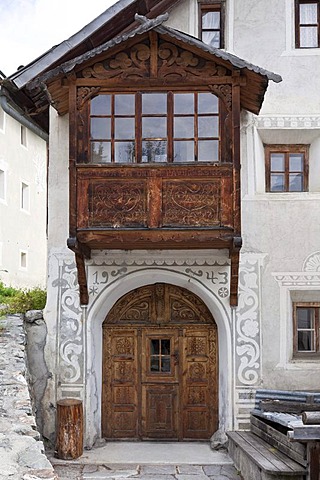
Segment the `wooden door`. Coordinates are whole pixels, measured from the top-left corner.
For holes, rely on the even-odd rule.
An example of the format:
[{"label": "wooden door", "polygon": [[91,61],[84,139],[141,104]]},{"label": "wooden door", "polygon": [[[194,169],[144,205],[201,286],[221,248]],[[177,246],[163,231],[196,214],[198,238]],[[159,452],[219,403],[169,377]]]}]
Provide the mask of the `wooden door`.
[{"label": "wooden door", "polygon": [[[217,351],[217,328],[211,316],[202,314],[192,316],[190,312],[194,309],[201,310],[198,297],[191,303],[193,293],[188,292],[188,305],[178,296],[179,290],[175,287],[171,296],[169,288],[162,289],[157,284],[157,295],[153,295],[153,291],[144,287],[141,296],[130,293],[119,302],[118,310],[114,309],[108,318],[117,319],[117,326],[104,323],[103,330],[104,340],[103,357],[102,416],[102,436],[108,438],[168,439],[175,440],[209,439],[218,427],[218,374]],[[138,308],[143,309],[143,322],[137,316]],[[126,324],[131,317],[131,327],[121,324],[121,315]],[[160,299],[159,290],[164,292],[164,298]],[[158,324],[152,321],[152,315],[158,320]],[[162,305],[156,305],[161,299]],[[203,319],[200,325],[199,318]]]}]

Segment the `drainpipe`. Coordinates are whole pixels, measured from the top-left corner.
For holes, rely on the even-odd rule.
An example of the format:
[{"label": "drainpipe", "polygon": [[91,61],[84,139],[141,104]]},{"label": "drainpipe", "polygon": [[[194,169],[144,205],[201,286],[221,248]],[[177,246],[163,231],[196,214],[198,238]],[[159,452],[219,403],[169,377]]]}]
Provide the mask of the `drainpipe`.
[{"label": "drainpipe", "polygon": [[23,110],[15,104],[5,91],[3,87],[1,87],[0,92],[0,105],[5,112],[24,126],[30,130],[48,143],[49,139],[49,135],[29,118],[27,116]]}]

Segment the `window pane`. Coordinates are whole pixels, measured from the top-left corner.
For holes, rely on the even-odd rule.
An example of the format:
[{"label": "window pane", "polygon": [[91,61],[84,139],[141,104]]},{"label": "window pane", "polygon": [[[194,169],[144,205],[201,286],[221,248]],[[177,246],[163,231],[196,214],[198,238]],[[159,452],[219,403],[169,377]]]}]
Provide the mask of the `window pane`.
[{"label": "window pane", "polygon": [[175,94],[174,97],[174,113],[177,114],[193,114],[194,112],[194,96],[195,95],[187,93],[189,94]]},{"label": "window pane", "polygon": [[217,162],[219,159],[219,142],[216,140],[209,141],[205,140],[207,141],[199,141],[198,144],[198,160],[201,161],[212,161]]},{"label": "window pane", "polygon": [[111,137],[111,119],[109,118],[91,118],[91,138],[94,139],[110,139]]},{"label": "window pane", "polygon": [[135,161],[135,143],[133,142],[115,142],[115,162],[120,163],[134,163]]},{"label": "window pane", "polygon": [[159,358],[160,357],[151,357],[150,362],[150,368],[151,372],[158,372],[160,371]]},{"label": "window pane", "polygon": [[214,95],[210,93],[199,93],[198,96],[198,112],[199,114],[208,113],[218,113],[218,98]]},{"label": "window pane", "polygon": [[142,144],[142,162],[167,162],[167,141],[143,141]]},{"label": "window pane", "polygon": [[111,162],[111,143],[109,142],[92,142],[91,147],[91,159],[92,163],[107,163]]},{"label": "window pane", "polygon": [[298,329],[314,329],[314,309],[312,308],[304,308],[298,307],[297,310],[297,319]]},{"label": "window pane", "polygon": [[201,137],[218,137],[219,135],[219,130],[218,117],[216,116],[214,117],[199,117],[198,120],[198,136]]},{"label": "window pane", "polygon": [[135,95],[131,95],[127,94],[129,95],[115,95],[115,114],[118,115],[134,115],[135,113]]},{"label": "window pane", "polygon": [[161,357],[161,371],[166,373],[170,373],[171,369],[170,361],[170,357]]},{"label": "window pane", "polygon": [[303,172],[303,160],[304,156],[305,155],[296,153],[297,154],[290,154],[289,157],[289,171],[299,172]]},{"label": "window pane", "polygon": [[135,122],[134,118],[116,118],[115,121],[115,139],[134,139],[135,135]]},{"label": "window pane", "polygon": [[316,27],[300,27],[300,47],[309,48],[317,48],[318,46],[318,28]]},{"label": "window pane", "polygon": [[271,156],[271,171],[279,171],[284,172],[285,168],[285,155],[281,153],[272,153]]},{"label": "window pane", "polygon": [[160,352],[159,348],[160,344],[160,341],[157,339],[152,339],[151,342],[150,346],[151,348],[151,354],[158,355]]},{"label": "window pane", "polygon": [[174,144],[174,162],[184,162],[193,161],[195,160],[194,147],[194,141],[175,141]]},{"label": "window pane", "polygon": [[285,190],[285,178],[284,174],[271,174],[270,183],[270,190],[280,192]]},{"label": "window pane", "polygon": [[161,354],[164,355],[170,355],[170,340],[168,339],[164,339],[166,340],[161,340]]},{"label": "window pane", "polygon": [[147,118],[143,118],[142,121],[142,137],[145,138],[162,138],[167,136],[167,119],[164,117],[149,117]]},{"label": "window pane", "polygon": [[300,24],[316,24],[317,22],[317,5],[314,1],[314,3],[310,3],[300,4]]},{"label": "window pane", "polygon": [[91,115],[110,115],[111,113],[111,95],[99,95],[91,100]]},{"label": "window pane", "polygon": [[194,136],[194,117],[175,117],[174,120],[174,137],[177,138],[193,138]]},{"label": "window pane", "polygon": [[142,113],[145,114],[166,114],[167,112],[167,94],[159,93],[156,93],[152,94],[142,94]]},{"label": "window pane", "polygon": [[206,44],[212,47],[216,48],[220,48],[220,32],[218,31],[205,31],[203,32],[202,33],[202,41]]},{"label": "window pane", "polygon": [[312,331],[299,331],[298,334],[298,351],[315,351],[314,340],[314,332]]},{"label": "window pane", "polygon": [[298,192],[302,192],[303,190],[303,175],[301,174],[289,174],[289,191],[294,192],[294,191]]},{"label": "window pane", "polygon": [[207,29],[219,29],[220,27],[220,12],[218,11],[212,11],[210,12],[202,13],[202,28]]}]

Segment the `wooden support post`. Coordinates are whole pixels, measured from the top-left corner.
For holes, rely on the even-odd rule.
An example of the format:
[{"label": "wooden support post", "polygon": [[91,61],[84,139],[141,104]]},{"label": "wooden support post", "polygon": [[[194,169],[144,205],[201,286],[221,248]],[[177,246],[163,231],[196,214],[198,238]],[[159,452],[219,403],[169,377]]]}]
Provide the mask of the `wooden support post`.
[{"label": "wooden support post", "polygon": [[242,237],[234,237],[233,240],[233,245],[230,251],[231,266],[230,285],[230,306],[238,306],[238,291],[239,269],[240,251],[242,244]]},{"label": "wooden support post", "polygon": [[309,470],[309,480],[319,480],[320,478],[320,442],[312,442],[308,443],[308,450]]},{"label": "wooden support post", "polygon": [[67,244],[70,249],[75,252],[75,256],[78,276],[78,281],[80,293],[80,305],[87,305],[89,302],[89,297],[87,284],[87,280],[85,266],[85,258],[90,259],[91,255],[91,249],[85,245],[78,242],[76,238],[72,237],[67,240]]},{"label": "wooden support post", "polygon": [[64,399],[57,402],[57,431],[55,457],[66,460],[71,459],[75,459],[81,456],[83,452],[83,412],[82,401],[77,399],[72,399]]}]

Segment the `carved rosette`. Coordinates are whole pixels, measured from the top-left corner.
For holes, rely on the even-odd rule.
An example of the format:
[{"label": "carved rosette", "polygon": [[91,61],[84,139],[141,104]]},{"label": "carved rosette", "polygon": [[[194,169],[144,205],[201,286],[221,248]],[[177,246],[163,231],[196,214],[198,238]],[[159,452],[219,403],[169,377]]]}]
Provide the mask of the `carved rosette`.
[{"label": "carved rosette", "polygon": [[248,261],[241,264],[239,279],[239,304],[236,313],[236,330],[235,334],[236,354],[236,369],[237,377],[236,381],[239,386],[250,386],[257,385],[261,379],[260,338],[259,298],[258,291],[259,293],[259,271],[257,262],[251,263]]},{"label": "carved rosette", "polygon": [[90,198],[89,205],[89,223],[90,227],[95,227],[100,226],[116,228],[127,226],[147,226],[147,195],[145,183],[140,181],[124,182],[112,180],[114,181],[96,182],[92,181],[89,188],[89,194]]},{"label": "carved rosette", "polygon": [[74,262],[70,261],[64,261],[60,268],[60,275],[58,281],[53,282],[53,286],[59,286],[59,292],[58,294],[61,299],[58,321],[59,349],[58,359],[60,383],[71,383],[69,384],[83,383],[83,331],[81,318],[82,313],[79,301],[79,296],[77,276],[77,271]]},{"label": "carved rosette", "polygon": [[211,226],[219,224],[220,220],[220,182],[212,180],[210,182],[198,181],[169,181],[164,181],[163,194],[163,226]]},{"label": "carved rosette", "polygon": [[315,252],[308,256],[304,262],[303,267],[303,271],[310,272],[320,272],[320,252],[318,251],[319,252]]}]

